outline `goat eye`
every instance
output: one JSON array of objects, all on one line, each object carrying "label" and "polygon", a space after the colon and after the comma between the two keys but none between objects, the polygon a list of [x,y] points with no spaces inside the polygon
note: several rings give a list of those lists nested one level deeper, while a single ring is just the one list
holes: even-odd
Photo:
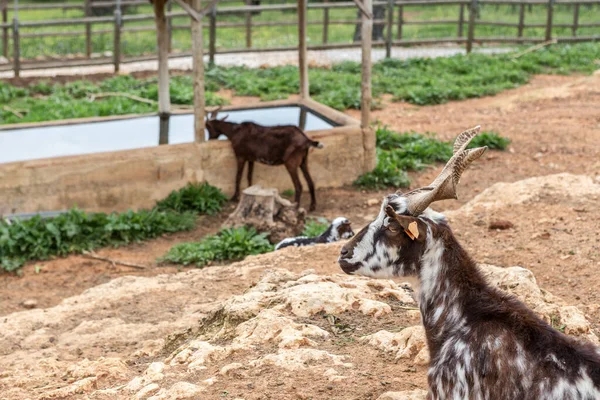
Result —
[{"label": "goat eye", "polygon": [[387,227],[388,231],[390,231],[392,233],[397,233],[398,231],[399,230],[390,226]]}]

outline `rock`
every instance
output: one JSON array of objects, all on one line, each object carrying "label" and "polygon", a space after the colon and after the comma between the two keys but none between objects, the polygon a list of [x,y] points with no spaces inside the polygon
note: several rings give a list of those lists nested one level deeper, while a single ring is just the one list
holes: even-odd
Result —
[{"label": "rock", "polygon": [[155,382],[144,387],[136,393],[136,399],[144,399],[149,396],[150,396],[160,390],[160,386],[157,384]]},{"label": "rock", "polygon": [[28,299],[30,300],[25,300],[22,304],[23,307],[27,309],[32,309],[37,307],[37,301],[32,299]]},{"label": "rock", "polygon": [[491,221],[488,227],[491,230],[506,230],[511,228],[514,227],[513,223],[509,221],[505,220],[495,220]]},{"label": "rock", "polygon": [[[399,332],[393,333],[383,330],[371,335],[361,338],[361,342],[366,343],[383,351],[388,352],[396,353],[396,359],[412,359],[426,347],[426,341],[424,328],[420,325],[406,328]],[[423,354],[419,357],[421,362],[428,363],[428,354]]]},{"label": "rock", "polygon": [[381,204],[381,200],[379,199],[373,198],[366,200],[366,205],[370,207],[373,206]]},{"label": "rock", "polygon": [[397,392],[387,392],[378,397],[377,400],[425,400],[427,395],[427,391],[419,389],[417,390]]},{"label": "rock", "polygon": [[327,365],[342,366],[350,369],[353,365],[349,363],[345,363],[347,356],[335,355],[322,350],[310,349],[296,349],[290,350],[286,349],[282,349],[276,354],[269,354],[259,359],[249,362],[252,367],[260,367],[268,365],[276,366],[291,371],[305,370],[310,366],[313,370],[316,365],[326,364]]},{"label": "rock", "polygon": [[161,391],[156,395],[149,398],[148,400],[170,400],[191,399],[195,399],[202,391],[200,387],[191,383],[185,382],[178,382],[173,385],[168,391]]}]

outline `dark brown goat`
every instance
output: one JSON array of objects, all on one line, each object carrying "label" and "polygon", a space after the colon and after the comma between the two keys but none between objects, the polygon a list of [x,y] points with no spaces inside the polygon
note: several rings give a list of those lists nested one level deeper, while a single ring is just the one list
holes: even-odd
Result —
[{"label": "dark brown goat", "polygon": [[217,110],[211,114],[210,118],[206,122],[206,127],[209,133],[209,139],[216,139],[221,135],[225,135],[231,142],[237,161],[237,168],[235,192],[232,198],[233,202],[239,200],[241,179],[245,163],[248,162],[248,186],[252,185],[253,166],[255,161],[269,165],[284,165],[291,176],[295,189],[295,202],[299,208],[302,190],[302,186],[298,174],[298,168],[300,168],[307,182],[311,197],[310,211],[314,210],[316,206],[316,199],[314,185],[308,169],[307,157],[310,147],[323,148],[322,144],[307,137],[302,130],[295,126],[282,126],[266,127],[251,122],[233,123],[225,121],[226,117],[216,120]]},{"label": "dark brown goat", "polygon": [[417,275],[421,284],[419,304],[431,358],[428,375],[428,400],[456,399],[525,400],[585,400],[600,399],[600,349],[591,344],[571,338],[551,327],[519,300],[488,284],[474,262],[456,240],[444,216],[428,208],[432,202],[456,197],[456,186],[462,173],[471,162],[482,155],[486,148],[466,149],[469,142],[479,131],[478,127],[460,134],[454,145],[454,155],[439,176],[428,186],[405,193],[391,194],[384,199],[379,216],[342,248],[338,264],[348,274],[385,277]]}]

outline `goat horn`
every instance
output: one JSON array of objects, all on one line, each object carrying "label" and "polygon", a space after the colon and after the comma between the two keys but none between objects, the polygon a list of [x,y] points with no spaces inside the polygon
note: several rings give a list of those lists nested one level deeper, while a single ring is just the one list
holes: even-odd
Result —
[{"label": "goat horn", "polygon": [[410,214],[414,216],[419,216],[432,202],[448,199],[457,199],[456,187],[460,180],[462,174],[471,163],[480,157],[487,150],[487,146],[473,149],[466,149],[471,140],[480,132],[480,125],[461,133],[457,138],[454,144],[453,155],[436,179],[428,186],[414,190],[403,195],[407,198],[407,208]]}]

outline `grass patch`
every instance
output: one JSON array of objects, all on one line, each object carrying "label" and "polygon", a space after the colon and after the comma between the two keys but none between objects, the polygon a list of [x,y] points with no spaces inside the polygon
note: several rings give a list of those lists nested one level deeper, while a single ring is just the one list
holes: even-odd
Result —
[{"label": "grass patch", "polygon": [[42,260],[106,246],[118,246],[149,239],[167,233],[193,229],[197,217],[192,213],[180,213],[169,211],[160,211],[156,209],[107,214],[103,213],[88,213],[77,209],[73,209],[68,212],[47,220],[37,216],[27,220],[16,220],[9,224],[5,221],[0,221],[0,265],[4,271],[16,271],[28,260]]},{"label": "grass patch", "polygon": [[[395,100],[420,105],[440,104],[450,101],[492,95],[528,82],[533,74],[548,73],[560,74],[593,72],[597,67],[593,60],[600,59],[600,43],[584,43],[572,45],[553,45],[514,60],[510,54],[498,55],[475,54],[433,58],[415,58],[406,60],[384,59],[373,66],[373,94],[375,107],[383,94],[391,94]],[[101,92],[120,92],[158,100],[157,79],[138,80],[128,76],[118,76],[96,84],[84,81],[73,82],[65,85],[42,83],[25,88],[18,88],[5,83],[0,83],[0,106],[8,106],[22,113],[23,119],[4,108],[0,107],[0,123],[34,122],[59,119],[155,112],[158,106],[122,97],[109,97],[90,101],[90,95]],[[205,74],[205,85],[207,92],[207,105],[221,105],[226,101],[214,94],[221,89],[232,89],[237,95],[256,96],[264,100],[282,99],[299,92],[298,68],[294,66],[281,67],[252,69],[244,67],[207,67]],[[309,70],[310,94],[316,100],[339,110],[360,107],[360,64],[353,62],[345,62],[328,69],[316,68]],[[193,104],[193,84],[190,76],[176,76],[171,79],[171,100],[173,104],[188,105]]]},{"label": "grass patch", "polygon": [[482,132],[472,140],[468,147],[469,148],[488,146],[489,149],[496,150],[505,150],[510,143],[510,139],[500,136],[497,132],[491,131],[489,132],[486,131]]},{"label": "grass patch", "polygon": [[239,260],[249,255],[255,255],[273,251],[273,246],[267,239],[267,233],[258,234],[254,228],[242,228],[234,228],[222,229],[218,234],[206,236],[199,242],[185,243],[181,243],[174,246],[161,258],[157,261],[164,263],[165,262],[187,265],[194,264],[199,267],[202,267],[213,261],[222,261]]},{"label": "grass patch", "polygon": [[[361,176],[353,184],[364,189],[375,190],[383,189],[388,187],[403,188],[409,187],[410,183],[407,171],[417,171],[436,162],[445,162],[451,158],[453,150],[452,143],[440,141],[431,133],[421,134],[412,132],[399,134],[386,127],[379,126],[376,132],[377,165],[374,170]],[[505,150],[511,140],[500,136],[497,132],[482,132],[469,143],[469,148],[487,146],[491,149]]]},{"label": "grass patch", "polygon": [[323,217],[315,219],[310,219],[306,222],[305,227],[301,235],[309,237],[315,237],[320,235],[325,232],[329,225],[328,221]]},{"label": "grass patch", "polygon": [[157,202],[157,208],[161,210],[169,210],[179,212],[184,212],[188,211],[203,214],[213,215],[219,212],[226,201],[227,203],[227,198],[220,189],[205,183],[190,183],[181,189],[172,191],[165,199]]}]

